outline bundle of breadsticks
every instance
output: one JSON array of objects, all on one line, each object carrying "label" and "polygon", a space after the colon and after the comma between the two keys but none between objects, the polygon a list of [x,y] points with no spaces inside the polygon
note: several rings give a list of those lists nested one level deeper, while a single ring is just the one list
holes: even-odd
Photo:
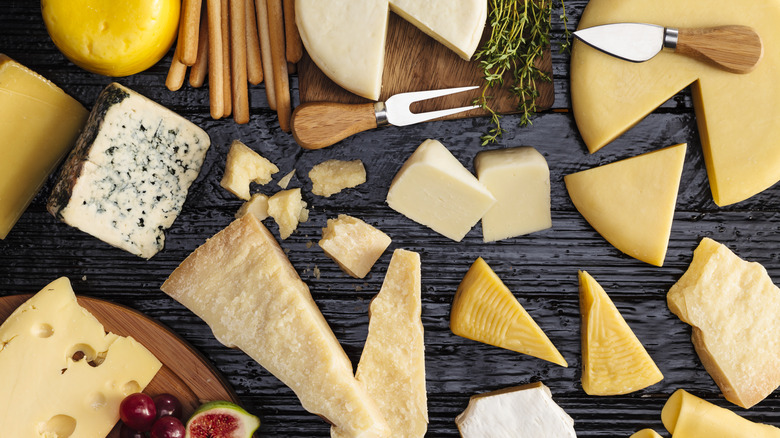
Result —
[{"label": "bundle of breadsticks", "polygon": [[248,83],[258,85],[264,81],[269,107],[277,112],[281,129],[290,132],[291,103],[288,74],[302,56],[302,44],[295,24],[294,0],[183,0],[177,45],[165,84],[172,91],[178,90],[184,83],[187,67],[190,67],[189,84],[194,87],[202,86],[208,73],[210,108],[211,117],[218,119],[232,115],[237,124],[249,122]]}]

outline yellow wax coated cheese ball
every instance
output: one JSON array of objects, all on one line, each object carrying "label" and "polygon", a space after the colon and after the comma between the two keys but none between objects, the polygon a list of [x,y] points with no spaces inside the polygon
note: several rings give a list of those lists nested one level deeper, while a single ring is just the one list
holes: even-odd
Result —
[{"label": "yellow wax coated cheese ball", "polygon": [[50,36],[62,53],[75,64],[88,71],[108,76],[126,76],[143,71],[155,64],[167,53],[176,37],[181,6],[179,0],[41,0],[43,18]]}]

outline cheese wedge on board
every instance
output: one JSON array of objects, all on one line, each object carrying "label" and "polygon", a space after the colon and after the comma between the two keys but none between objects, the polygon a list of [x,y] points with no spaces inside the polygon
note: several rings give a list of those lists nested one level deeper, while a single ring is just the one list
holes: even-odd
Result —
[{"label": "cheese wedge on board", "polygon": [[665,427],[675,438],[699,438],[703,437],[732,438],[780,438],[780,429],[770,425],[755,423],[742,417],[731,411],[720,407],[693,395],[682,389],[678,389],[670,397],[664,406],[662,412],[662,420]]},{"label": "cheese wedge on board", "polygon": [[582,385],[585,392],[590,395],[613,395],[626,394],[637,391],[657,383],[663,379],[663,375],[621,315],[602,287],[586,271],[579,271],[580,295],[580,310],[582,318]]},{"label": "cheese wedge on board", "polygon": [[141,391],[148,385],[162,365],[145,347],[132,338],[106,333],[102,324],[79,304],[67,278],[63,277],[51,283],[15,310],[0,327],[0,433],[4,437],[106,437],[119,419],[119,405],[127,395]]},{"label": "cheese wedge on board", "polygon": [[780,87],[776,86],[780,62],[780,51],[772,49],[780,43],[780,0],[631,0],[592,0],[586,6],[579,24],[580,29],[608,23],[623,22],[654,23],[677,28],[697,28],[728,24],[751,26],[760,35],[765,49],[763,56],[755,70],[748,74],[732,74],[686,56],[663,51],[647,62],[639,63],[626,62],[605,54],[579,41],[574,41],[571,58],[571,88],[573,112],[580,132],[590,151],[594,152],[618,137],[679,91],[690,85],[714,203],[724,206],[744,200],[775,184],[780,178],[780,148],[776,145],[780,134]]},{"label": "cheese wedge on board", "polygon": [[419,254],[398,248],[393,255],[380,291],[370,304],[368,334],[356,373],[356,379],[365,386],[369,395],[377,404],[381,413],[387,420],[391,429],[391,436],[395,438],[422,438],[426,434],[428,420],[425,369],[424,336],[421,318],[421,266]]},{"label": "cheese wedge on board", "polygon": [[307,286],[301,279],[272,235],[254,215],[248,214],[236,220],[197,249],[174,271],[161,287],[163,291],[195,313],[209,325],[217,339],[226,346],[242,350],[294,391],[305,409],[328,420],[343,437],[389,437],[388,425],[364,388],[353,376],[351,363],[312,298]]},{"label": "cheese wedge on board", "polygon": [[343,271],[355,278],[364,278],[379,258],[391,243],[391,238],[380,230],[357,218],[342,214],[335,219],[328,219],[326,228],[322,228],[322,238],[318,243],[325,253],[338,264]]},{"label": "cheese wedge on board", "polygon": [[564,179],[567,190],[576,208],[596,231],[617,249],[633,257],[656,266],[663,265],[669,240],[686,149],[686,144],[680,144],[595,168],[568,175]]},{"label": "cheese wedge on board", "polygon": [[705,368],[715,381],[727,400],[744,408],[749,408],[762,400],[780,386],[780,288],[774,285],[765,268],[757,263],[744,261],[725,246],[705,237],[694,252],[693,259],[688,269],[667,294],[667,302],[670,310],[682,320],[692,326],[692,342]]}]

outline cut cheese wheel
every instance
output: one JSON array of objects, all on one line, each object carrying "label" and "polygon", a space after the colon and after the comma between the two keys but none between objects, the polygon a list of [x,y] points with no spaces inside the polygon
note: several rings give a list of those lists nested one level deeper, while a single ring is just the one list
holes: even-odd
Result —
[{"label": "cut cheese wheel", "polygon": [[575,206],[584,217],[608,242],[621,251],[638,259],[657,266],[662,266],[667,249],[686,149],[686,144],[681,144],[610,164],[565,176],[566,187]]},{"label": "cut cheese wheel", "polygon": [[615,395],[631,393],[655,384],[663,379],[663,375],[621,315],[602,287],[586,271],[579,271],[580,293],[580,310],[582,318],[582,354],[583,358],[582,385],[585,392],[590,395]]},{"label": "cut cheese wheel", "polygon": [[565,367],[567,363],[545,334],[486,262],[480,257],[473,264],[462,281],[456,293],[453,303],[450,320],[450,327],[455,335],[540,358]]},{"label": "cut cheese wheel", "polygon": [[742,201],[768,188],[780,179],[780,149],[776,144],[780,134],[780,89],[777,85],[777,73],[780,69],[780,51],[772,49],[780,40],[780,0],[744,0],[737,2],[730,0],[593,0],[588,3],[579,25],[580,29],[613,22],[646,22],[681,28],[694,28],[729,24],[750,26],[758,32],[766,49],[754,72],[743,75],[729,73],[691,58],[664,51],[645,63],[632,63],[616,59],[578,41],[574,44],[571,60],[571,86],[573,111],[579,130],[590,151],[594,152],[625,132],[681,89],[693,83],[692,94],[714,202],[722,206]]}]

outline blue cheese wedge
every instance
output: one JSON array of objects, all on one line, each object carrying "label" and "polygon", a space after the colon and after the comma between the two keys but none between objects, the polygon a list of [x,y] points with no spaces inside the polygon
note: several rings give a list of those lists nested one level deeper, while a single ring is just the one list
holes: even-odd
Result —
[{"label": "blue cheese wedge", "polygon": [[86,126],[64,166],[48,203],[48,211],[62,221],[98,238],[111,245],[147,259],[159,252],[164,246],[164,230],[170,227],[182,209],[189,187],[197,177],[211,142],[206,132],[172,111],[121,85],[112,83],[101,93],[90,115]]}]

